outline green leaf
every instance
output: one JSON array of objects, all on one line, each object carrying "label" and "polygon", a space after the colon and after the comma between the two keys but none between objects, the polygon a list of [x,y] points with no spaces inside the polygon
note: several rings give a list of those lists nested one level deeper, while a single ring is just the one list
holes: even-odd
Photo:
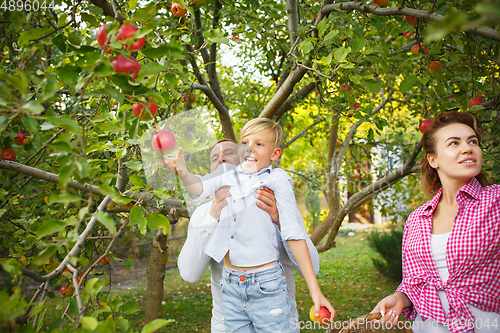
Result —
[{"label": "green leaf", "polygon": [[160,229],[164,235],[167,235],[169,231],[170,225],[170,223],[167,218],[163,215],[156,213],[151,213],[146,216],[147,222],[148,227],[153,230],[157,230]]},{"label": "green leaf", "polygon": [[41,114],[44,110],[44,108],[39,102],[32,100],[22,106],[21,108],[31,113],[32,114]]},{"label": "green leaf", "polygon": [[71,181],[72,174],[75,168],[75,167],[72,163],[71,165],[67,165],[63,167],[59,173],[59,185],[62,186],[66,186],[69,181]]},{"label": "green leaf", "polygon": [[49,123],[57,127],[60,127],[69,131],[77,135],[77,136],[81,136],[81,129],[76,122],[71,119],[67,118],[59,117],[51,117],[46,120],[46,123]]},{"label": "green leaf", "polygon": [[141,234],[145,234],[146,230],[146,220],[144,216],[144,213],[140,206],[134,206],[131,210],[129,214],[130,222],[128,223],[132,226],[137,224],[139,227]]},{"label": "green leaf", "polygon": [[162,58],[170,53],[171,49],[172,48],[167,45],[163,44],[156,47],[147,48],[143,50],[142,51],[142,52],[146,57],[154,59]]},{"label": "green leaf", "polygon": [[9,117],[7,115],[3,114],[1,115],[0,116],[0,132],[4,132],[3,131],[7,126],[9,123]]},{"label": "green leaf", "polygon": [[31,132],[35,134],[39,132],[39,127],[38,120],[28,115],[24,114],[23,114],[21,118],[23,122],[23,123],[29,132]]},{"label": "green leaf", "polygon": [[333,30],[329,32],[324,38],[325,41],[327,41],[333,38],[339,34],[339,30]]},{"label": "green leaf", "polygon": [[351,52],[351,48],[350,47],[346,48],[342,46],[334,51],[334,57],[337,63],[339,63],[346,58],[349,53]]},{"label": "green leaf", "polygon": [[299,44],[299,49],[300,49],[304,52],[304,56],[308,54],[314,49],[314,45],[313,44],[314,38],[310,37],[306,39]]},{"label": "green leaf", "polygon": [[400,86],[400,91],[403,93],[408,92],[413,86],[418,79],[419,78],[415,75],[410,75],[406,77],[405,78],[401,83]]},{"label": "green leaf", "polygon": [[99,77],[106,77],[114,74],[116,72],[115,71],[112,65],[107,61],[103,61],[94,67],[94,74]]},{"label": "green leaf", "polygon": [[116,230],[114,218],[113,220],[108,213],[101,211],[100,212],[96,212],[94,215],[98,221],[106,227],[109,231],[111,235],[112,235],[116,234]]},{"label": "green leaf", "polygon": [[104,184],[99,186],[100,190],[103,195],[110,195],[114,203],[121,205],[127,204],[132,201],[131,200],[131,199],[127,197],[122,195],[118,190],[118,189],[109,185]]},{"label": "green leaf", "polygon": [[65,229],[68,224],[67,222],[60,220],[53,219],[49,219],[41,226],[36,230],[37,239],[43,238],[43,237],[54,234],[60,231]]},{"label": "green leaf", "polygon": [[142,178],[137,175],[132,175],[131,177],[130,175],[129,181],[134,185],[140,188],[142,188],[144,187],[144,183],[142,179]]},{"label": "green leaf", "polygon": [[142,333],[152,333],[164,326],[175,321],[172,319],[167,320],[165,319],[156,319],[144,326],[141,332]]},{"label": "green leaf", "polygon": [[51,195],[48,200],[48,204],[50,205],[54,203],[60,203],[67,204],[69,203],[81,201],[82,199],[80,196],[71,194],[66,192],[64,193]]},{"label": "green leaf", "polygon": [[443,39],[447,35],[452,32],[460,29],[464,25],[468,23],[468,20],[466,14],[460,11],[455,11],[447,16],[442,20],[433,23],[425,30],[424,34],[426,40],[431,41],[437,41]]},{"label": "green leaf", "polygon": [[82,318],[81,317],[80,322],[81,326],[84,331],[93,331],[97,328],[99,323],[97,319],[93,317],[90,317],[86,316]]},{"label": "green leaf", "polygon": [[165,70],[166,70],[166,67],[156,62],[152,61],[147,63],[143,66],[142,67],[138,74],[138,77],[143,77],[147,75],[155,75],[160,73]]},{"label": "green leaf", "polygon": [[127,167],[134,171],[140,171],[143,167],[143,166],[142,162],[138,161],[127,161],[129,162],[124,163]]},{"label": "green leaf", "polygon": [[1,262],[3,269],[7,272],[12,276],[22,274],[21,267],[21,266],[18,260],[11,258],[13,259],[8,259],[4,261]]},{"label": "green leaf", "polygon": [[137,1],[138,0],[129,0],[129,9],[131,10],[135,9]]},{"label": "green leaf", "polygon": [[366,45],[368,41],[367,39],[363,38],[357,38],[359,39],[355,39],[352,43],[352,51],[355,52],[361,51]]},{"label": "green leaf", "polygon": [[324,34],[328,25],[328,20],[324,19],[320,21],[317,26],[318,32],[318,37],[320,37],[321,38]]},{"label": "green leaf", "polygon": [[46,34],[47,33],[53,29],[51,28],[34,28],[21,33],[19,38],[19,42],[20,44],[24,44],[30,41],[31,40],[36,39]]},{"label": "green leaf", "polygon": [[376,83],[370,83],[372,84],[367,84],[367,87],[370,92],[374,94],[376,94],[380,93],[381,89],[379,85]]},{"label": "green leaf", "polygon": [[122,332],[128,332],[129,330],[130,325],[129,321],[122,316],[115,318],[115,320],[117,329]]},{"label": "green leaf", "polygon": [[57,246],[55,245],[50,245],[43,251],[32,259],[31,263],[37,266],[40,266],[44,264],[50,259],[54,256],[57,251]]},{"label": "green leaf", "polygon": [[133,314],[141,310],[141,308],[139,304],[137,302],[133,301],[127,301],[121,308],[121,310],[126,314]]},{"label": "green leaf", "polygon": [[94,16],[92,15],[87,14],[87,13],[82,12],[80,13],[79,13],[83,21],[85,21],[92,25],[94,27],[99,27],[99,24]]}]

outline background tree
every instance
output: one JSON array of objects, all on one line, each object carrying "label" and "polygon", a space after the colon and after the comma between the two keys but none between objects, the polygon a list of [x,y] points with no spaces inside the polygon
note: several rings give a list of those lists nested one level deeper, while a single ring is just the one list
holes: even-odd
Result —
[{"label": "background tree", "polygon": [[[489,135],[485,143],[485,168],[497,182],[500,174],[499,151],[498,77],[500,7],[492,1],[390,1],[387,9],[360,1],[328,2],[298,1],[181,1],[177,5],[161,1],[77,0],[39,1],[5,1],[0,8],[1,17],[0,122],[1,177],[0,204],[3,267],[19,285],[28,277],[39,283],[39,288],[28,302],[14,302],[21,297],[20,290],[1,292],[9,313],[0,325],[42,328],[45,309],[63,304],[65,318],[56,324],[74,323],[76,329],[131,330],[126,316],[139,306],[106,299],[100,291],[108,282],[100,264],[117,258],[108,251],[125,230],[156,241],[151,258],[154,267],[148,275],[151,311],[145,331],[154,330],[168,322],[156,319],[162,295],[153,290],[162,290],[165,241],[170,225],[189,213],[175,188],[158,188],[147,182],[141,148],[143,135],[184,110],[204,106],[218,137],[234,138],[245,121],[260,116],[280,121],[286,133],[280,166],[293,174],[298,196],[306,188],[323,192],[329,207],[310,236],[321,252],[332,248],[338,230],[348,213],[375,199],[382,205],[381,212],[396,211],[380,196],[390,187],[399,193],[418,192],[414,174],[419,172],[419,122],[445,110],[468,110],[479,115]],[[62,285],[73,286],[74,299],[52,295],[47,288]],[[355,189],[348,181],[354,170],[365,183]],[[198,149],[178,134],[177,143],[189,152]],[[145,104],[144,116],[134,117],[135,104]],[[415,195],[405,200],[414,204]]]}]

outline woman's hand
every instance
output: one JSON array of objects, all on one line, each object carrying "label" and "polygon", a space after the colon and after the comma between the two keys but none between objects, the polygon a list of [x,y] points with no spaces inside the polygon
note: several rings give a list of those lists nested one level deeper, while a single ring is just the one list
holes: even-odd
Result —
[{"label": "woman's hand", "polygon": [[383,317],[379,321],[387,322],[391,322],[393,326],[397,324],[399,316],[404,308],[411,306],[412,304],[408,297],[404,293],[398,292],[394,294],[386,297],[380,301],[377,305],[370,313],[375,313],[380,312]]},{"label": "woman's hand", "polygon": [[219,189],[215,194],[214,198],[212,200],[212,204],[209,213],[215,220],[220,221],[220,216],[222,208],[226,206],[227,205],[227,201],[225,199],[230,196],[231,196],[230,191],[230,187],[226,186],[224,186]]}]

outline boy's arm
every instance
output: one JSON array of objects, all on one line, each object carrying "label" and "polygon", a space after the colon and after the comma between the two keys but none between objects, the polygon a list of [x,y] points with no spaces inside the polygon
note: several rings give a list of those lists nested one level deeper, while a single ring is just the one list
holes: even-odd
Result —
[{"label": "boy's arm", "polygon": [[196,197],[201,195],[203,191],[203,186],[201,180],[196,176],[190,173],[187,169],[183,155],[184,152],[182,148],[180,148],[175,158],[167,158],[163,159],[163,163],[166,168],[176,174],[184,185],[186,189],[190,195]]},{"label": "boy's arm", "polygon": [[330,321],[333,321],[335,317],[335,311],[331,304],[322,294],[316,279],[311,262],[311,260],[307,246],[305,240],[288,240],[287,242],[303,274],[303,276],[307,283],[310,294],[315,306],[315,315],[319,317],[319,311],[321,306],[325,307],[330,311],[331,315]]}]

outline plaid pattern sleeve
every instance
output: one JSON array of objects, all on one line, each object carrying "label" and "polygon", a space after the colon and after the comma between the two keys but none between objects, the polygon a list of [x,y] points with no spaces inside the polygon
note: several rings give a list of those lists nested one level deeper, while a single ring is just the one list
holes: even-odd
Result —
[{"label": "plaid pattern sleeve", "polygon": [[[494,185],[483,188],[474,177],[457,193],[458,210],[450,237],[447,244],[446,255],[448,268],[450,275],[448,281],[442,282],[432,257],[430,246],[430,239],[432,224],[432,215],[439,201],[442,192],[437,193],[433,199],[416,210],[410,215],[406,223],[403,239],[403,280],[397,290],[406,294],[412,303],[411,307],[404,309],[403,314],[407,320],[414,319],[418,312],[423,318],[431,318],[449,326],[450,333],[474,332],[470,326],[475,322],[468,305],[472,305],[484,311],[500,313],[500,241],[500,185]],[[447,315],[443,309],[437,291],[445,291],[450,307]]]}]

